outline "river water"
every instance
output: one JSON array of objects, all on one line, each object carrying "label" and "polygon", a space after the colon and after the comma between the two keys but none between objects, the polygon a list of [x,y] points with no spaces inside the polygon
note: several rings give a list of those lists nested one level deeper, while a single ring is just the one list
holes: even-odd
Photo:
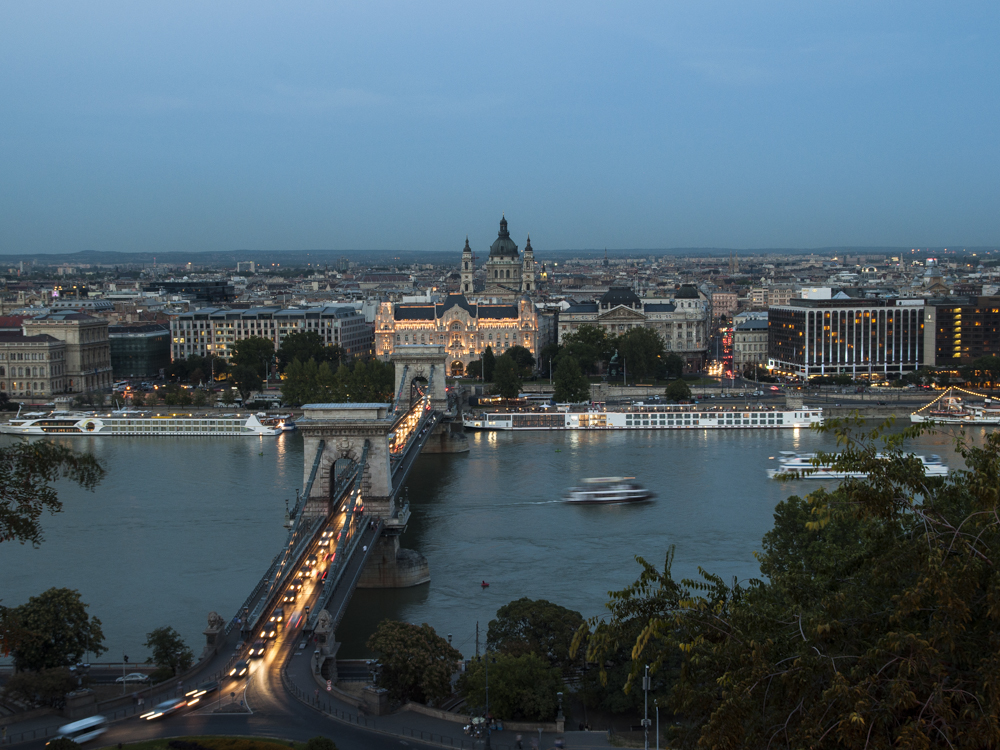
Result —
[{"label": "river water", "polygon": [[[608,591],[628,586],[639,574],[636,554],[660,567],[669,546],[675,544],[674,576],[695,577],[699,566],[728,580],[760,575],[753,554],[771,524],[774,505],[791,494],[804,494],[821,483],[811,480],[782,485],[765,476],[772,457],[782,450],[833,450],[834,437],[803,430],[468,433],[469,454],[421,456],[407,481],[413,517],[402,543],[428,557],[432,582],[408,590],[358,591],[337,633],[342,657],[365,655],[364,640],[384,617],[431,625],[466,655],[474,653],[476,622],[484,630],[499,606],[522,596],[548,599],[591,616],[602,612]],[[0,603],[12,607],[50,587],[78,588],[91,613],[101,619],[109,652],[101,660],[144,660],[146,632],[170,624],[199,654],[209,610],[231,618],[284,542],[285,500],[292,502],[303,477],[302,438],[295,432],[272,438],[65,438],[65,443],[94,454],[104,462],[109,474],[93,494],[60,481],[64,512],[43,517],[45,540],[40,547],[0,544]],[[656,502],[633,506],[572,507],[559,502],[561,492],[584,476],[630,475],[658,494]],[[949,435],[924,435],[911,447],[919,452],[940,454],[953,469],[961,466]]]}]

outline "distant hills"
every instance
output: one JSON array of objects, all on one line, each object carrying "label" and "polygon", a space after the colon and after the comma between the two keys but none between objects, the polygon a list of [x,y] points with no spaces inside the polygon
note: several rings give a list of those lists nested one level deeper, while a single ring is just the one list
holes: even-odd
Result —
[{"label": "distant hills", "polygon": [[[33,253],[0,255],[0,264],[9,266],[24,261],[45,265],[87,263],[105,265],[151,265],[176,266],[191,263],[198,266],[235,267],[236,261],[253,261],[259,264],[333,266],[340,257],[368,264],[457,263],[461,250],[439,251],[388,250],[243,250],[157,253],[88,250],[70,253]],[[607,249],[608,256],[613,258],[673,255],[684,256],[726,256],[736,252],[742,257],[766,255],[814,254],[828,256],[840,254],[859,255],[883,255],[910,254],[911,248],[889,247],[757,248],[711,248],[680,247],[676,248],[641,248]],[[543,263],[573,258],[602,257],[606,249],[565,249],[549,250],[536,248],[536,259]],[[948,254],[990,253],[999,251],[996,247],[949,248]],[[921,254],[944,254],[944,248],[921,248]],[[478,252],[480,262],[485,262],[488,250]]]}]

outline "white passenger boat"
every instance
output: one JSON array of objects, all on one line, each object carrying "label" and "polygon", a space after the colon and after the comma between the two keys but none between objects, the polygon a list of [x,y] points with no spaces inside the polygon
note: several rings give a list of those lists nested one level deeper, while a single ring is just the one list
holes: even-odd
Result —
[{"label": "white passenger boat", "polygon": [[481,412],[464,416],[463,423],[466,428],[489,430],[615,430],[740,429],[771,429],[806,428],[823,423],[822,409],[818,407],[805,407],[779,410],[763,407],[711,407],[704,405],[682,405],[678,406],[633,407],[620,410],[594,409],[575,411],[551,411]]},{"label": "white passenger boat", "polygon": [[633,477],[596,477],[582,479],[583,486],[571,488],[564,497],[564,502],[572,504],[619,504],[641,502],[651,500],[655,495],[650,491],[631,481]]},{"label": "white passenger boat", "polygon": [[162,415],[130,410],[98,414],[86,412],[55,411],[47,414],[33,413],[22,415],[0,424],[0,433],[22,435],[64,435],[139,436],[273,436],[281,433],[283,428],[263,425],[255,415],[237,414],[210,415],[178,414]]},{"label": "white passenger boat", "polygon": [[[935,400],[910,415],[911,423],[934,422],[940,424],[948,424],[995,425],[1000,424],[1000,403],[988,397],[951,387]],[[982,398],[982,402],[969,402],[964,400],[958,393]]]},{"label": "white passenger boat", "polygon": [[264,412],[258,412],[256,416],[259,422],[266,427],[273,427],[285,431],[293,431],[298,428],[291,414],[277,415],[269,415]]},{"label": "white passenger boat", "polygon": [[[767,470],[768,477],[773,478],[785,474],[790,474],[799,479],[829,479],[862,478],[867,475],[863,472],[846,471],[836,468],[829,464],[817,463],[817,453],[800,453],[788,451],[779,452],[778,466]],[[947,476],[949,470],[938,455],[925,456],[910,454],[921,460],[926,477]],[[876,458],[884,458],[883,454],[878,454]]]}]

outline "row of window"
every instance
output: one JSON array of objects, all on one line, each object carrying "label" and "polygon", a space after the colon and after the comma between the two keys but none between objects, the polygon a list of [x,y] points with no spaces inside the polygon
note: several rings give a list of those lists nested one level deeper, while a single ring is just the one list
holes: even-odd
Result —
[{"label": "row of window", "polygon": [[57,352],[40,353],[34,352],[10,352],[9,355],[4,352],[0,352],[0,360],[21,361],[36,361],[59,360],[63,358],[63,351]]},{"label": "row of window", "polygon": [[[36,367],[26,366],[28,367],[10,366],[10,377],[45,377],[45,366]],[[50,375],[54,376],[63,374],[61,366],[53,365],[50,369]],[[0,377],[5,377],[7,368],[0,365]]]}]

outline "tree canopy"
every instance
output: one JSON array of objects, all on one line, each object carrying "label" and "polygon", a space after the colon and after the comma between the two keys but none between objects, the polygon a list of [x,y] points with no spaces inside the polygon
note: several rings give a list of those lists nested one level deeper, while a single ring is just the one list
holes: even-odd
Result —
[{"label": "tree canopy", "polygon": [[590,400],[590,383],[584,375],[577,360],[571,356],[560,356],[557,361],[553,378],[555,391],[554,395],[555,401],[563,403],[569,402],[576,403]]},{"label": "tree canopy", "polygon": [[93,491],[106,472],[99,461],[91,455],[77,453],[70,449],[47,441],[22,442],[0,447],[0,542],[17,541],[38,546],[43,539],[40,518],[43,510],[53,514],[62,510],[62,504],[52,483],[61,477],[71,480],[85,489]]},{"label": "tree canopy", "polygon": [[252,368],[261,380],[266,379],[270,372],[270,365],[276,354],[274,344],[271,339],[261,337],[251,336],[235,342],[230,359],[232,364],[238,368],[242,366]]},{"label": "tree canopy", "polygon": [[35,671],[71,665],[79,661],[86,651],[98,655],[108,650],[103,646],[104,637],[100,620],[87,614],[87,605],[82,602],[79,592],[64,588],[51,588],[38,596],[29,598],[28,602],[10,610],[10,614],[20,632],[20,636],[14,644],[12,652],[17,669]]},{"label": "tree canopy", "polygon": [[604,329],[597,326],[583,324],[575,331],[564,336],[562,342],[562,353],[576,359],[582,371],[586,374],[595,374],[600,364],[609,360],[614,350],[613,342],[608,337]]},{"label": "tree canopy", "polygon": [[151,650],[152,654],[146,661],[164,669],[169,668],[173,675],[187,670],[194,663],[194,655],[191,649],[187,647],[179,633],[170,626],[155,629],[148,633],[144,645]]},{"label": "tree canopy", "polygon": [[515,360],[507,353],[503,353],[496,361],[494,372],[494,392],[506,399],[517,398],[520,392],[522,383]]},{"label": "tree canopy", "polygon": [[555,667],[566,668],[570,661],[569,651],[575,634],[584,621],[580,613],[545,600],[533,600],[526,597],[511,602],[499,608],[494,619],[489,622],[487,634],[487,648],[515,656],[530,653],[538,655]]},{"label": "tree canopy", "polygon": [[232,371],[229,376],[229,380],[239,393],[244,405],[248,402],[252,393],[261,390],[263,385],[263,381],[257,369],[250,365],[242,364],[238,364]]},{"label": "tree canopy", "polygon": [[597,662],[614,643],[631,643],[632,667],[627,685],[632,690],[645,663],[659,679],[653,694],[677,713],[672,747],[946,748],[990,748],[1000,744],[1000,692],[993,687],[1000,660],[1000,571],[1000,517],[995,513],[1000,495],[1000,433],[988,434],[982,446],[959,445],[967,469],[942,477],[925,477],[921,462],[903,448],[905,440],[919,434],[916,427],[894,434],[843,423],[836,427],[842,452],[816,459],[859,474],[832,492],[819,490],[802,499],[794,496],[776,507],[774,527],[764,538],[759,560],[769,580],[730,585],[708,572],[697,580],[673,581],[669,556],[662,572],[640,559],[643,571],[635,585],[611,595],[608,621],[593,621],[579,636],[589,635],[588,658]]},{"label": "tree canopy", "polygon": [[277,352],[278,366],[283,373],[296,358],[303,363],[313,360],[318,364],[325,362],[329,362],[334,370],[340,364],[343,353],[340,345],[327,346],[320,335],[314,331],[304,331],[285,335]]},{"label": "tree canopy", "polygon": [[545,721],[555,718],[558,705],[557,693],[563,690],[563,683],[559,670],[553,667],[543,658],[533,653],[525,653],[518,656],[504,653],[495,655],[489,653],[484,657],[472,661],[468,669],[459,679],[458,690],[470,706],[485,711],[486,697],[486,659],[490,659],[489,670],[489,709],[492,716],[507,720]]},{"label": "tree canopy", "polygon": [[515,345],[506,350],[505,355],[510,356],[516,363],[520,376],[530,376],[533,372],[536,361],[530,350],[523,346],[519,345]]},{"label": "tree canopy", "polygon": [[692,396],[691,390],[686,381],[682,379],[676,379],[669,383],[664,391],[664,395],[669,399],[676,402],[690,400]]},{"label": "tree canopy", "polygon": [[285,371],[281,387],[283,400],[286,404],[297,405],[308,403],[341,402],[391,402],[394,397],[394,367],[392,363],[379,360],[364,361],[357,360],[351,364],[342,364],[334,371],[328,362],[317,363],[314,359],[303,362],[295,358]]},{"label": "tree canopy", "polygon": [[653,329],[642,326],[630,329],[616,340],[617,347],[627,369],[633,380],[639,381],[656,374],[660,366],[660,361],[664,352],[664,343],[659,334]]},{"label": "tree canopy", "polygon": [[424,703],[439,702],[451,694],[450,680],[462,655],[453,648],[426,623],[420,626],[392,620],[383,620],[367,642],[368,648],[376,654],[381,668],[378,683],[389,691],[390,696],[396,700],[403,701],[411,700]]}]

